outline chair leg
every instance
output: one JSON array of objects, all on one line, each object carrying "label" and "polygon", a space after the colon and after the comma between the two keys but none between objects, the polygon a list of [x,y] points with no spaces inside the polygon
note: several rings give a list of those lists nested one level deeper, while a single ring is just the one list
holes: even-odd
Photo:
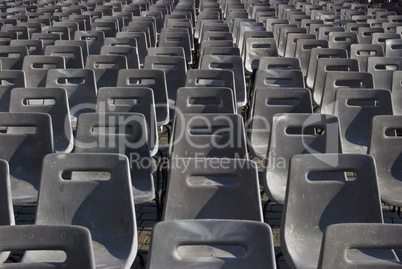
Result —
[{"label": "chair leg", "polygon": [[277,268],[278,269],[280,269],[278,259],[279,261],[279,258],[283,256],[283,255],[282,251],[278,251],[280,252],[276,253],[275,257]]},{"label": "chair leg", "polygon": [[[145,267],[145,262],[144,258],[141,253],[137,252],[137,257],[138,257],[140,261],[140,265],[142,269],[143,268],[144,269]],[[133,265],[130,267],[133,268]]]},{"label": "chair leg", "polygon": [[268,206],[271,201],[269,199],[264,203],[263,210],[263,219],[265,223],[266,220],[266,213]]}]

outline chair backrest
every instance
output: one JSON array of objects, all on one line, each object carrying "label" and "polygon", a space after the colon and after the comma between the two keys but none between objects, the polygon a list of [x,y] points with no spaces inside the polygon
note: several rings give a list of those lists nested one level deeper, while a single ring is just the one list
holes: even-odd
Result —
[{"label": "chair backrest", "polygon": [[0,88],[0,112],[7,112],[9,111],[10,99],[11,90],[14,88],[21,87],[25,87],[26,85],[25,74],[23,71],[19,70],[0,70],[0,79],[1,83]]},{"label": "chair backrest", "polygon": [[264,189],[270,200],[283,205],[285,200],[286,188],[288,180],[288,175],[291,159],[294,155],[301,154],[318,154],[323,155],[329,153],[342,153],[340,138],[340,134],[338,118],[333,115],[302,113],[290,114],[277,114],[273,116],[271,138],[269,142],[269,148],[266,157],[269,161],[268,165],[264,169]]},{"label": "chair backrest", "polygon": [[62,88],[66,89],[68,97],[68,103],[71,116],[77,117],[81,113],[91,112],[95,111],[96,100],[97,90],[95,76],[95,72],[91,69],[52,69],[48,71],[46,87],[55,88]]},{"label": "chair backrest", "polygon": [[[295,155],[291,160],[288,183],[281,228],[281,246],[285,259],[290,266],[299,267],[316,267],[318,263],[323,233],[329,225],[337,223],[349,223],[353,222],[360,223],[382,223],[382,213],[377,182],[375,163],[373,157],[365,154],[323,154],[319,155],[309,154]],[[352,180],[345,180],[338,172],[354,172],[357,176]],[[305,260],[307,254],[309,258]]]},{"label": "chair backrest", "polygon": [[244,61],[245,69],[246,73],[249,74],[258,69],[259,63],[260,58],[265,57],[273,57],[278,56],[278,53],[275,39],[271,38],[249,38],[244,42],[246,42],[245,49],[245,57]]},{"label": "chair backrest", "polygon": [[335,105],[334,106],[336,91],[341,88],[366,88],[370,89],[374,88],[373,78],[372,74],[367,72],[345,71],[334,71],[332,72],[327,72],[325,78],[324,90],[322,96],[320,106],[321,104],[321,113],[326,114],[333,114]]},{"label": "chair backrest", "polygon": [[45,53],[43,54],[50,56],[60,56],[64,58],[65,62],[66,68],[83,68],[84,66],[82,51],[81,47],[77,46],[72,46],[48,45],[45,49]]},{"label": "chair backrest", "polygon": [[28,55],[28,48],[23,46],[0,46],[0,60],[2,64],[1,68],[3,69],[1,70],[20,70],[22,69],[23,61],[25,56]]},{"label": "chair backrest", "polygon": [[[90,231],[86,228],[73,225],[20,225],[16,226],[0,226],[0,250],[2,253],[7,250],[16,251],[25,251],[29,250],[34,251],[38,251],[49,250],[49,255],[43,255],[42,260],[30,261],[24,261],[18,264],[18,268],[30,268],[38,266],[46,266],[49,262],[53,262],[53,266],[58,267],[75,267],[86,266],[84,268],[95,269],[95,262],[92,248],[92,244]],[[58,259],[52,255],[58,251],[62,250],[65,254],[67,259]],[[2,268],[11,268],[16,267],[16,264],[10,263],[2,263]]]},{"label": "chair backrest", "polygon": [[245,74],[243,62],[242,58],[240,56],[228,55],[204,55],[201,60],[201,69],[210,70],[229,70],[233,71],[235,80],[235,93],[237,105],[239,107],[244,105],[247,101],[245,81]]},{"label": "chair backrest", "polygon": [[148,49],[148,56],[179,56],[184,58],[185,57],[185,53],[183,48],[181,47],[152,47]]},{"label": "chair backrest", "polygon": [[384,51],[381,45],[375,44],[352,44],[350,48],[350,58],[353,59],[357,59],[359,62],[359,70],[362,72],[367,72],[367,66],[368,58],[373,57],[379,57],[384,56]]},{"label": "chair backrest", "polygon": [[385,56],[388,57],[402,57],[402,39],[389,39],[385,41]]},{"label": "chair backrest", "polygon": [[[214,166],[213,158],[175,158],[172,165],[167,190],[166,201],[163,214],[163,220],[188,219],[240,219],[247,220],[262,221],[261,198],[260,200],[258,178],[256,164],[252,161],[244,159],[236,159],[226,158],[224,159],[227,166],[224,170],[222,166]],[[188,164],[184,169],[183,163]],[[184,202],[187,207],[182,207]]]},{"label": "chair backrest", "polygon": [[48,56],[36,55],[30,56],[30,55],[24,57],[22,70],[25,72],[26,78],[26,87],[45,87],[46,85],[47,74],[49,69],[65,69],[65,61],[63,57],[59,56]]},{"label": "chair backrest", "polygon": [[301,69],[300,65],[300,61],[298,58],[294,57],[261,57],[259,60],[259,64],[258,69],[269,69],[276,70],[274,69],[287,70],[292,69],[296,70],[300,70]]},{"label": "chair backrest", "polygon": [[[10,172],[8,162],[4,160],[0,160],[0,176],[1,174],[0,181],[1,186],[0,191],[1,191],[0,202],[0,227],[5,226],[14,225],[15,223],[13,207],[12,200],[12,196],[10,180]],[[4,255],[0,254],[0,260],[2,263],[5,259]]]},{"label": "chair backrest", "polygon": [[358,38],[359,44],[371,44],[372,38],[372,34],[375,33],[383,33],[384,31],[384,29],[380,27],[359,27],[358,30]]},{"label": "chair backrest", "polygon": [[402,70],[402,57],[369,57],[367,64],[367,72],[372,73],[374,82],[374,87],[378,89],[391,89],[392,85],[392,75],[395,70]]},{"label": "chair backrest", "polygon": [[187,73],[186,78],[186,82],[185,87],[226,87],[232,89],[233,95],[232,93],[233,99],[234,104],[236,104],[235,78],[233,71],[229,70],[216,70],[194,69],[190,69]]},{"label": "chair backrest", "polygon": [[52,129],[54,148],[55,152],[69,153],[73,148],[73,136],[69,110],[67,93],[65,89],[61,88],[16,88],[12,90],[10,100],[10,112],[45,113],[50,114],[52,121]]},{"label": "chair backrest", "polygon": [[185,79],[187,71],[187,64],[185,58],[176,56],[170,56],[172,57],[164,56],[147,56],[144,65],[144,69],[155,70],[160,70],[164,71],[166,79],[166,84],[167,90],[168,100],[170,104],[174,104],[176,99],[177,93],[178,88],[185,86]]},{"label": "chair backrest", "polygon": [[402,206],[402,201],[400,194],[399,196],[402,183],[402,179],[400,159],[401,145],[401,130],[402,126],[401,122],[402,116],[398,115],[399,116],[388,115],[390,116],[375,116],[372,121],[370,142],[368,150],[368,153],[373,156],[376,160],[379,187],[382,201],[390,205],[397,206]]},{"label": "chair backrest", "polygon": [[178,89],[178,95],[175,106],[175,115],[182,113],[185,114],[192,114],[211,113],[215,114],[222,113],[236,113],[236,107],[234,102],[233,91],[231,88],[219,86],[213,87],[207,87],[197,86],[199,87],[186,86]]},{"label": "chair backrest", "polygon": [[7,130],[0,135],[0,158],[9,162],[13,204],[19,205],[37,201],[37,197],[40,181],[40,175],[43,158],[48,154],[53,153],[53,147],[51,117],[47,114],[41,113],[8,113],[4,112],[0,114],[0,125]]},{"label": "chair backrest", "polygon": [[290,33],[287,35],[287,39],[285,51],[285,57],[295,57],[297,41],[299,39],[316,39],[316,36],[312,34],[302,33]]},{"label": "chair backrest", "polygon": [[188,64],[192,64],[193,59],[192,58],[192,53],[190,39],[188,31],[184,32],[172,32],[162,31],[159,38],[159,42],[158,46],[161,47],[182,47],[184,50],[186,59]]},{"label": "chair backrest", "polygon": [[304,39],[300,39],[296,41],[296,46],[295,57],[299,58],[300,60],[301,65],[301,69],[304,75],[307,74],[307,71],[309,67],[309,63],[311,52],[312,49],[317,48],[328,48],[328,41],[326,40]]},{"label": "chair backrest", "polygon": [[[131,187],[128,158],[119,154],[51,154],[45,157],[42,173],[40,196],[38,200],[35,225],[77,225],[86,227],[91,232],[95,262],[99,265],[129,266],[134,260],[137,250],[136,222],[132,189]],[[24,258],[28,261],[35,261],[36,257],[35,252],[28,252]]]},{"label": "chair backrest", "polygon": [[127,59],[127,68],[132,69],[139,69],[140,67],[137,48],[136,47],[128,46],[102,46],[101,50],[100,55],[118,55],[125,56]]},{"label": "chair backrest", "polygon": [[97,113],[124,112],[122,113],[129,112],[139,113],[144,114],[147,125],[148,139],[151,156],[155,155],[158,150],[158,132],[156,118],[154,97],[154,93],[152,89],[147,87],[107,87],[99,89],[97,97]]},{"label": "chair backrest", "polygon": [[137,47],[140,64],[141,66],[144,64],[147,53],[148,48],[148,44],[147,37],[145,32],[118,32],[116,35],[117,38],[131,38],[136,40],[137,42]]},{"label": "chair backrest", "polygon": [[76,31],[74,35],[74,40],[79,40],[86,41],[88,45],[88,50],[89,54],[95,54],[93,55],[99,54],[105,38],[105,36],[104,32],[100,31],[89,31],[89,28],[88,31]]},{"label": "chair backrest", "polygon": [[265,69],[261,69],[256,72],[254,84],[254,89],[264,88],[269,87],[283,87],[287,88],[290,87],[295,87],[304,88],[304,82],[303,75],[301,70],[287,70]]},{"label": "chair backrest", "polygon": [[147,87],[152,88],[155,102],[156,117],[158,125],[159,126],[163,125],[168,123],[169,119],[168,101],[167,92],[166,79],[164,71],[160,70],[140,69],[122,69],[118,74],[118,78],[117,87]]},{"label": "chair backrest", "polygon": [[[392,249],[400,249],[402,246],[402,242],[399,237],[393,236],[402,232],[402,225],[398,224],[368,223],[339,223],[330,225],[327,227],[323,236],[318,266],[319,269],[327,269],[336,267],[361,269],[370,267],[387,268],[394,268],[401,265],[395,253]],[[357,249],[360,252],[370,253],[366,259],[359,260],[359,256],[354,253]]]},{"label": "chair backrest", "polygon": [[211,114],[184,114],[176,118],[174,128],[172,131],[172,140],[170,144],[169,154],[172,159],[178,157],[189,158],[193,157],[200,158],[209,158],[213,157],[222,158],[237,158],[246,159],[248,158],[245,134],[244,124],[241,116],[236,114],[221,114],[217,115]]},{"label": "chair backrest", "polygon": [[285,51],[287,43],[288,38],[288,34],[295,33],[302,33],[307,34],[307,32],[305,28],[291,27],[282,27],[280,33],[278,43],[278,54],[281,56],[285,56]]},{"label": "chair backrest", "polygon": [[317,68],[314,85],[313,97],[315,104],[320,105],[323,94],[325,90],[326,74],[330,72],[337,71],[354,71],[358,72],[359,70],[358,61],[354,59],[338,58],[340,59],[326,58],[322,58],[317,60]]},{"label": "chair backrest", "polygon": [[243,268],[245,264],[254,268],[262,264],[268,268],[275,269],[276,267],[273,246],[273,242],[271,228],[266,224],[253,221],[235,220],[177,220],[175,221],[166,221],[160,222],[154,226],[151,238],[150,249],[147,265],[147,268],[151,269],[163,267],[184,267],[193,268],[201,266],[205,266],[209,268],[222,267],[226,267],[236,269]]},{"label": "chair backrest", "polygon": [[43,48],[42,41],[38,40],[18,40],[14,39],[10,41],[10,46],[24,46],[28,48],[28,54],[31,55],[43,55]]},{"label": "chair backrest", "polygon": [[51,25],[53,26],[47,26],[43,27],[41,32],[44,33],[50,33],[55,34],[53,33],[59,34],[62,40],[70,40],[70,35],[69,28],[66,26],[55,26]]},{"label": "chair backrest", "polygon": [[353,32],[330,32],[328,36],[328,42],[329,48],[340,49],[346,49],[350,56],[350,46],[353,44],[357,44],[358,42],[357,38],[357,34]]},{"label": "chair backrest", "polygon": [[260,88],[255,91],[250,110],[249,119],[247,122],[248,144],[251,153],[256,157],[260,159],[263,159],[267,157],[268,150],[272,127],[272,121],[275,114],[282,113],[312,113],[312,108],[311,93],[308,89],[298,88],[282,88],[272,87],[270,88]]},{"label": "chair backrest", "polygon": [[367,149],[369,144],[372,120],[374,116],[381,115],[392,115],[393,111],[392,107],[391,94],[390,90],[357,89],[338,89],[336,93],[336,102],[334,106],[334,114],[338,116],[341,127],[342,147],[344,152],[353,153],[367,153]]},{"label": "chair backrest", "polygon": [[394,71],[392,79],[392,89],[391,87],[392,93],[392,98],[394,113],[394,115],[402,115],[402,71]]},{"label": "chair backrest", "polygon": [[314,88],[314,84],[316,77],[318,60],[321,58],[347,58],[348,52],[344,49],[339,49],[319,48],[313,48],[310,53],[310,56],[308,65],[308,69],[306,75],[306,84],[308,88],[312,89]]},{"label": "chair backrest", "polygon": [[89,50],[87,41],[83,40],[56,40],[54,45],[59,46],[78,46],[81,48],[82,56],[82,57],[84,64],[84,66],[86,61],[88,54],[89,56]]},{"label": "chair backrest", "polygon": [[155,195],[153,179],[151,173],[151,161],[148,140],[148,133],[144,115],[137,113],[83,113],[78,118],[76,135],[75,152],[80,153],[118,153],[127,156],[130,160],[130,171],[135,203],[142,203],[147,202],[153,199]]},{"label": "chair backrest", "polygon": [[105,87],[116,87],[118,78],[118,73],[120,69],[128,69],[127,57],[122,55],[88,55],[85,68],[94,70],[95,75],[96,79],[96,83],[98,88]]},{"label": "chair backrest", "polygon": [[385,51],[385,44],[386,40],[400,39],[401,37],[401,35],[400,34],[392,33],[373,33],[372,36],[372,44],[378,44],[382,46],[384,51]]},{"label": "chair backrest", "polygon": [[44,48],[49,45],[55,45],[55,41],[60,40],[62,40],[60,34],[54,33],[33,33],[31,39],[34,40],[41,40]]}]

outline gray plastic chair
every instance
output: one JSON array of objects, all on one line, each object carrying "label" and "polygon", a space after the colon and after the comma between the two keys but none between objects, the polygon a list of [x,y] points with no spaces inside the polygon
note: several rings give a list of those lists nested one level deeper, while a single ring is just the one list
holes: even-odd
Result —
[{"label": "gray plastic chair", "polygon": [[44,48],[49,45],[55,45],[55,41],[60,40],[62,40],[60,34],[56,33],[33,33],[31,39],[32,40],[38,40],[42,41],[42,44]]},{"label": "gray plastic chair", "polygon": [[127,25],[128,26],[135,26],[133,25],[142,26],[146,26],[149,30],[150,35],[151,43],[150,42],[151,47],[155,47],[157,38],[157,32],[155,19],[142,17],[133,16],[129,21]]},{"label": "gray plastic chair", "polygon": [[[320,106],[322,97],[323,97],[323,93],[327,90],[325,87],[326,79],[326,75],[331,72],[338,71],[353,71],[358,72],[359,70],[358,61],[354,59],[338,58],[340,59],[326,58],[320,58],[317,62],[316,72],[314,86],[313,97],[314,103]],[[331,111],[326,113],[332,113]]]},{"label": "gray plastic chair", "polygon": [[[305,154],[294,156],[291,160],[287,190],[281,227],[281,248],[287,263],[293,268],[317,268],[323,235],[329,225],[339,223],[379,223],[383,222],[374,158],[365,154],[326,154],[316,155]],[[357,176],[353,179],[346,180],[340,172],[354,172]],[[365,255],[361,252],[356,251],[356,256],[364,259]],[[388,256],[396,256],[390,250]]]},{"label": "gray plastic chair", "polygon": [[298,39],[296,43],[295,57],[296,57],[300,59],[301,69],[304,75],[306,75],[309,67],[309,63],[311,52],[312,49],[317,48],[328,48],[328,41],[326,40],[304,39]]},{"label": "gray plastic chair", "polygon": [[52,121],[52,129],[54,148],[54,152],[67,153],[73,149],[73,136],[68,103],[68,98],[66,90],[62,88],[16,88],[12,90],[10,100],[10,112],[45,113],[50,114]]},{"label": "gray plastic chair", "polygon": [[402,207],[402,201],[401,197],[402,191],[402,177],[400,171],[401,165],[399,161],[400,159],[401,141],[400,133],[402,116],[375,116],[373,119],[371,129],[371,136],[368,151],[376,160],[379,187],[381,196],[381,200],[390,205]]},{"label": "gray plastic chair", "polygon": [[353,44],[357,44],[358,42],[357,38],[357,34],[353,32],[330,32],[328,36],[328,40],[329,48],[340,49],[346,49],[350,56],[350,46]]},{"label": "gray plastic chair", "polygon": [[367,64],[367,72],[372,73],[374,82],[374,87],[378,89],[391,89],[392,85],[392,75],[395,70],[402,70],[402,57],[369,57]]},{"label": "gray plastic chair", "polygon": [[261,69],[256,72],[254,83],[254,90],[261,88],[272,87],[295,87],[304,88],[304,79],[301,70],[291,70]]},{"label": "gray plastic chair", "polygon": [[372,38],[372,34],[375,33],[383,33],[384,31],[384,29],[379,27],[359,27],[358,30],[358,38],[359,44],[371,44]]},{"label": "gray plastic chair", "polygon": [[[134,261],[137,251],[137,233],[133,194],[131,187],[128,158],[119,154],[52,154],[45,157],[42,171],[41,190],[38,201],[35,225],[77,225],[86,227],[91,233],[94,257],[96,267],[118,268],[129,267]],[[24,262],[34,262],[43,260],[41,256],[34,252],[27,252],[24,257]],[[58,257],[53,253],[52,257]]]},{"label": "gray plastic chair", "polygon": [[282,27],[280,31],[279,40],[277,40],[278,42],[278,54],[281,56],[285,56],[285,50],[287,45],[288,35],[288,34],[295,33],[302,33],[307,34],[307,32],[305,28],[286,27]]},{"label": "gray plastic chair", "polygon": [[2,82],[0,86],[0,112],[9,112],[10,98],[11,91],[13,88],[24,87],[26,86],[25,74],[23,71],[19,70],[0,70],[0,79]]},{"label": "gray plastic chair", "polygon": [[[13,212],[12,196],[10,182],[10,175],[8,162],[4,160],[0,160],[0,183],[1,187],[0,189],[1,193],[0,198],[0,228],[4,226],[12,226],[15,224],[14,211]],[[0,263],[3,263],[8,257],[10,253],[4,250],[5,251],[0,251]]]},{"label": "gray plastic chair", "polygon": [[234,74],[235,82],[235,94],[236,98],[237,106],[240,107],[245,105],[247,101],[245,81],[245,74],[243,61],[240,56],[226,55],[204,55],[201,60],[201,69],[210,70],[232,70]]},{"label": "gray plastic chair", "polygon": [[124,112],[122,113],[129,112],[140,113],[144,115],[146,120],[148,137],[149,148],[151,156],[154,156],[158,150],[158,132],[156,120],[156,116],[154,98],[154,93],[152,89],[147,87],[108,87],[104,88],[100,88],[97,97],[97,113]]},{"label": "gray plastic chair", "polygon": [[276,267],[274,254],[272,232],[268,224],[253,221],[235,220],[178,220],[174,221],[166,221],[160,222],[154,226],[151,237],[150,250],[148,257],[147,269],[164,268],[197,268],[201,267],[212,268],[229,268],[238,269],[246,267],[275,269]]},{"label": "gray plastic chair", "polygon": [[100,31],[90,31],[87,27],[88,31],[76,31],[74,35],[74,40],[79,40],[86,41],[88,45],[88,50],[89,54],[91,54],[95,55],[99,54],[105,38],[105,36],[104,32]]},{"label": "gray plastic chair", "polygon": [[59,56],[49,56],[35,55],[31,56],[29,55],[24,57],[23,66],[22,70],[25,72],[26,78],[26,87],[45,87],[46,85],[47,74],[49,69],[65,69],[65,61],[63,57]]},{"label": "gray plastic chair", "polygon": [[169,150],[169,155],[172,159],[180,157],[187,158],[233,158],[248,159],[244,124],[241,116],[236,114],[183,114],[175,119],[174,129],[172,129],[172,138]]},{"label": "gray plastic chair", "polygon": [[94,71],[91,69],[52,69],[48,71],[47,76],[46,87],[55,88],[62,88],[66,89],[68,97],[68,103],[71,116],[76,117],[82,113],[91,112],[95,111],[97,90]]},{"label": "gray plastic chair", "polygon": [[66,68],[83,68],[84,64],[81,47],[77,46],[64,46],[48,45],[45,49],[45,53],[43,54],[50,56],[61,56],[64,58],[65,62]]},{"label": "gray plastic chair", "polygon": [[[401,267],[401,263],[397,261],[398,259],[390,255],[393,252],[392,249],[401,249],[402,243],[399,237],[394,236],[402,232],[402,225],[398,224],[368,223],[338,223],[329,225],[324,232],[318,265],[318,269],[327,269],[336,267],[348,269],[354,268],[358,269],[371,268],[381,268],[388,269]],[[364,250],[365,254],[364,259],[360,259],[354,256],[356,249]],[[388,252],[389,255],[383,255]],[[391,256],[394,259],[389,260]]]},{"label": "gray plastic chair", "polygon": [[265,192],[269,198],[268,203],[273,202],[284,204],[286,196],[286,190],[288,183],[289,170],[291,159],[294,155],[301,154],[318,154],[321,156],[328,153],[342,153],[339,132],[340,134],[338,118],[332,115],[296,113],[298,114],[277,114],[273,117],[271,137],[268,151],[266,155],[268,164],[264,169],[264,176],[263,183]]},{"label": "gray plastic chair", "polygon": [[402,57],[402,39],[389,39],[385,41],[385,56],[388,57]]},{"label": "gray plastic chair", "polygon": [[166,86],[169,104],[174,105],[176,99],[177,93],[177,89],[185,86],[185,79],[187,71],[187,66],[186,59],[182,57],[174,56],[169,57],[167,56],[147,56],[144,65],[144,69],[155,70],[160,70],[164,71],[166,79]]},{"label": "gray plastic chair", "polygon": [[233,89],[226,87],[204,87],[200,86],[194,87],[190,87],[186,86],[178,89],[178,96],[176,101],[175,110],[175,114],[179,113],[188,114],[200,114],[204,113],[217,114],[222,113],[227,114],[236,112],[236,108],[233,95]]},{"label": "gray plastic chair", "polygon": [[[187,73],[186,78],[186,82],[185,87],[226,87],[232,90],[233,101],[235,105],[236,103],[235,79],[233,71],[229,70],[214,70],[194,69],[190,69]],[[237,106],[235,106],[235,111],[237,110]]]},{"label": "gray plastic chair", "polygon": [[402,71],[394,71],[392,79],[392,89],[391,87],[392,94],[392,98],[394,113],[394,115],[402,115]]},{"label": "gray plastic chair", "polygon": [[130,169],[131,179],[135,203],[141,203],[148,202],[154,198],[155,192],[153,178],[151,172],[152,168],[148,142],[148,133],[144,115],[137,113],[84,113],[78,116],[75,149],[75,153],[94,153],[98,154],[107,153],[118,153],[127,156],[130,160]]},{"label": "gray plastic chair", "polygon": [[345,88],[365,88],[370,89],[374,88],[373,77],[370,73],[365,72],[347,71],[335,71],[331,72],[327,72],[325,79],[324,89],[321,100],[321,114],[333,114],[335,107],[335,96],[338,89]]},{"label": "gray plastic chair", "polygon": [[287,35],[287,39],[285,51],[285,57],[295,57],[296,50],[297,40],[302,39],[316,39],[316,36],[312,34],[300,33],[290,33]]},{"label": "gray plastic chair", "polygon": [[261,57],[259,61],[259,64],[258,69],[264,69],[279,70],[289,70],[293,69],[295,70],[299,70],[301,69],[300,65],[300,61],[298,58],[292,57]]},{"label": "gray plastic chair", "polygon": [[27,47],[21,46],[0,46],[0,60],[2,63],[2,70],[20,70],[22,69],[23,61],[25,56],[28,55],[28,51]]},{"label": "gray plastic chair", "polygon": [[381,45],[375,44],[352,44],[350,48],[350,58],[353,59],[357,59],[359,62],[359,70],[362,72],[367,72],[367,66],[368,58],[373,57],[379,57],[384,56],[384,51]]},{"label": "gray plastic chair", "polygon": [[132,69],[121,69],[118,75],[117,87],[148,87],[153,89],[156,109],[156,117],[158,126],[166,125],[169,121],[169,117],[168,102],[166,80],[165,75],[163,70]]},{"label": "gray plastic chair", "polygon": [[[95,269],[95,264],[90,231],[84,227],[68,225],[19,225],[17,226],[4,226],[0,227],[0,251],[10,250],[15,251],[37,250],[38,251],[49,250],[49,255],[44,255],[42,262],[36,261],[32,263],[28,262],[16,263],[2,263],[1,268],[36,268],[55,267],[76,268],[83,267],[91,269]],[[63,251],[66,256],[65,260],[52,257],[52,251]]]},{"label": "gray plastic chair", "polygon": [[2,112],[0,115],[0,124],[7,132],[0,135],[0,159],[4,159],[9,163],[10,171],[10,176],[13,204],[18,205],[29,203],[36,202],[40,183],[40,170],[42,165],[42,161],[45,156],[53,152],[51,117],[47,114],[41,113],[8,113]]},{"label": "gray plastic chair", "polygon": [[367,149],[369,145],[371,128],[371,124],[374,116],[381,115],[392,115],[393,111],[392,107],[391,94],[390,90],[357,89],[338,89],[336,93],[336,102],[334,106],[334,114],[338,116],[341,127],[341,139],[343,152],[352,153],[367,153]]},{"label": "gray plastic chair", "polygon": [[249,38],[244,42],[246,42],[245,49],[245,60],[244,58],[245,71],[248,75],[252,73],[258,69],[259,63],[260,58],[265,57],[273,57],[278,56],[278,52],[275,39],[271,38]]},{"label": "gray plastic chair", "polygon": [[91,27],[91,31],[101,31],[105,34],[105,38],[110,37],[115,37],[119,27],[117,23],[112,21],[106,21],[103,19],[96,19],[92,22]]},{"label": "gray plastic chair", "polygon": [[247,121],[248,145],[251,153],[259,159],[263,159],[267,157],[271,134],[272,126],[272,121],[275,114],[282,113],[312,113],[312,108],[311,93],[308,89],[298,88],[260,88],[255,91],[250,109],[249,120]]},{"label": "gray plastic chair", "polygon": [[23,46],[27,47],[29,56],[30,55],[43,55],[43,48],[42,41],[38,40],[17,40],[15,39],[10,41],[10,46]]},{"label": "gray plastic chair", "polygon": [[394,33],[373,33],[372,36],[372,44],[379,44],[382,46],[384,51],[385,51],[385,44],[386,40],[400,39],[402,37],[398,34]]},{"label": "gray plastic chair", "polygon": [[125,56],[127,59],[127,68],[130,69],[139,69],[140,67],[137,48],[136,47],[128,46],[102,46],[101,49],[100,55],[118,55]]},{"label": "gray plastic chair", "polygon": [[310,53],[310,56],[308,65],[308,69],[306,75],[306,84],[309,89],[313,89],[314,88],[314,84],[316,77],[318,60],[321,58],[347,58],[347,51],[343,49],[339,49],[319,48],[313,48]]},{"label": "gray plastic chair", "polygon": [[187,32],[172,32],[162,31],[162,32],[159,37],[159,47],[181,47],[184,49],[185,53],[185,57],[187,61],[187,63],[191,65],[193,60],[192,58],[192,54],[190,40],[189,33]]},{"label": "gray plastic chair", "polygon": [[42,27],[42,33],[50,33],[54,34],[55,33],[60,35],[60,39],[63,40],[70,40],[70,35],[69,28],[66,26],[55,26],[51,25],[53,26],[48,26]]},{"label": "gray plastic chair", "polygon": [[[163,220],[190,219],[237,219],[258,221],[262,221],[261,202],[259,192],[259,187],[256,164],[252,161],[244,159],[224,159],[226,165],[224,169],[220,165],[214,166],[214,158],[174,158],[172,163],[167,190],[167,194],[166,201],[163,213]],[[186,169],[182,164],[187,163]]]},{"label": "gray plastic chair", "polygon": [[117,85],[118,77],[119,70],[128,68],[127,57],[120,55],[89,55],[87,58],[85,68],[94,70],[95,75],[96,79],[96,84],[98,88],[105,87],[114,87]]}]

